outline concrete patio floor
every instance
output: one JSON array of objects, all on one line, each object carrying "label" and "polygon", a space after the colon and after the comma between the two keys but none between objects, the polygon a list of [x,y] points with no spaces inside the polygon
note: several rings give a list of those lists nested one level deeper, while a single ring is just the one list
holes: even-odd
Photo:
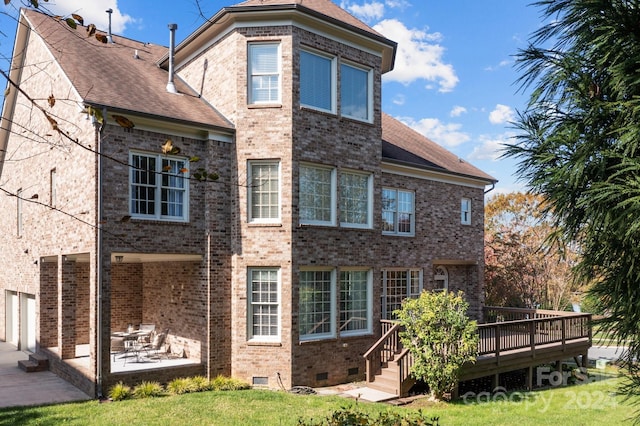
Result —
[{"label": "concrete patio floor", "polygon": [[26,373],[18,367],[18,361],[28,359],[28,353],[16,350],[15,346],[0,340],[0,408],[6,407],[39,405],[88,400],[92,398],[66,381],[49,371]]}]

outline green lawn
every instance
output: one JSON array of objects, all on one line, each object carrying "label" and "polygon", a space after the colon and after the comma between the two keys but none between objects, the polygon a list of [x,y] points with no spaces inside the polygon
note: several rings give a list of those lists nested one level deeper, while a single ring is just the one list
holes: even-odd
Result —
[{"label": "green lawn", "polygon": [[[335,396],[305,396],[273,391],[247,390],[208,392],[128,401],[101,403],[96,401],[27,408],[12,408],[0,410],[0,425],[56,425],[60,424],[79,425],[226,425],[296,425],[299,418],[321,418],[342,407],[356,405],[355,401]],[[397,407],[381,404],[359,402],[356,408],[371,412],[390,410],[416,410],[420,408],[431,416],[439,416],[441,425],[580,425],[621,424],[635,415],[636,408],[631,404],[640,402],[640,397],[628,401],[615,391],[622,380],[612,375],[591,377],[588,384],[577,385],[527,393],[514,392],[509,394],[485,395],[467,395],[466,401],[459,401],[455,403],[431,403],[425,399],[420,399],[407,406]]]}]

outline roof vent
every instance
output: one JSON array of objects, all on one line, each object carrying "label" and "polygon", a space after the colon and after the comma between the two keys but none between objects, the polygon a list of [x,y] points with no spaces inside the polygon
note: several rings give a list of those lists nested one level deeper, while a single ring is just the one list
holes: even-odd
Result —
[{"label": "roof vent", "polygon": [[108,13],[108,27],[107,42],[112,44],[113,43],[112,32],[112,24],[111,26],[112,20],[111,21],[113,10],[110,8],[106,10],[106,13]]},{"label": "roof vent", "polygon": [[168,25],[170,32],[169,60],[169,66],[168,73],[169,75],[167,84],[166,89],[169,93],[178,93],[174,84],[174,62],[175,40],[175,32],[177,28],[177,24],[173,23]]}]

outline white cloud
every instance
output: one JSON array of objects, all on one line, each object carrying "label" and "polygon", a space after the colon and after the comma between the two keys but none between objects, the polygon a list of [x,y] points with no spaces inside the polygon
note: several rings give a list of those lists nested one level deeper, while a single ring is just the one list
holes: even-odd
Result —
[{"label": "white cloud", "polygon": [[392,102],[396,105],[404,105],[406,101],[406,99],[404,95],[399,93],[397,94],[396,94],[392,100]]},{"label": "white cloud", "polygon": [[49,3],[41,4],[43,8],[55,15],[66,16],[75,13],[83,17],[85,26],[92,23],[99,29],[106,31],[108,28],[108,22],[109,18],[106,9],[112,9],[112,32],[115,34],[122,34],[128,25],[137,22],[134,18],[129,15],[123,14],[118,7],[118,0],[94,0],[90,1],[84,0],[68,0],[63,2]]},{"label": "white cloud", "polygon": [[381,19],[384,15],[384,10],[385,4],[378,2],[365,3],[362,5],[354,4],[350,4],[343,1],[340,6],[347,10],[360,19],[364,21],[369,22],[373,20],[377,20]]},{"label": "white cloud", "polygon": [[439,119],[431,118],[424,118],[417,121],[409,117],[401,117],[398,119],[420,133],[437,143],[444,146],[453,147],[460,145],[470,140],[470,136],[466,133],[460,131],[461,124],[455,123],[442,123]]},{"label": "white cloud", "polygon": [[482,135],[479,138],[479,145],[475,146],[471,153],[467,157],[470,161],[479,160],[484,160],[497,161],[503,153],[506,144],[513,143],[514,134],[511,132],[507,132],[502,134],[494,136]]},{"label": "white cloud", "polygon": [[423,30],[409,29],[400,21],[392,19],[382,21],[373,27],[377,31],[386,37],[398,43],[394,70],[384,75],[383,79],[387,81],[397,81],[406,85],[422,78],[431,83],[437,83],[440,92],[449,92],[455,87],[459,80],[452,65],[444,63],[442,58],[445,50],[438,42],[442,40],[442,35],[438,33],[429,33]]},{"label": "white cloud", "polygon": [[485,67],[484,71],[496,71],[502,68],[509,66],[514,62],[510,60],[503,60],[499,62],[497,66],[489,66]]},{"label": "white cloud", "polygon": [[489,121],[493,124],[500,124],[509,122],[514,120],[515,116],[515,112],[511,107],[501,104],[497,104],[494,110],[490,112],[489,117]]},{"label": "white cloud", "polygon": [[462,114],[467,112],[467,110],[465,107],[461,106],[454,106],[452,110],[450,112],[450,116],[453,117],[458,117]]}]

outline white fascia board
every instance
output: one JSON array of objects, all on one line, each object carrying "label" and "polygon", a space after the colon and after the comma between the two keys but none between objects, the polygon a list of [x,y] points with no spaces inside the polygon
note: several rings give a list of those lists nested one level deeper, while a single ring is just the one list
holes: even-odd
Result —
[{"label": "white fascia board", "polygon": [[400,165],[382,161],[381,166],[381,171],[384,173],[392,174],[420,179],[469,187],[484,190],[487,185],[491,185],[491,182],[476,178],[449,173],[409,166],[407,165]]}]

